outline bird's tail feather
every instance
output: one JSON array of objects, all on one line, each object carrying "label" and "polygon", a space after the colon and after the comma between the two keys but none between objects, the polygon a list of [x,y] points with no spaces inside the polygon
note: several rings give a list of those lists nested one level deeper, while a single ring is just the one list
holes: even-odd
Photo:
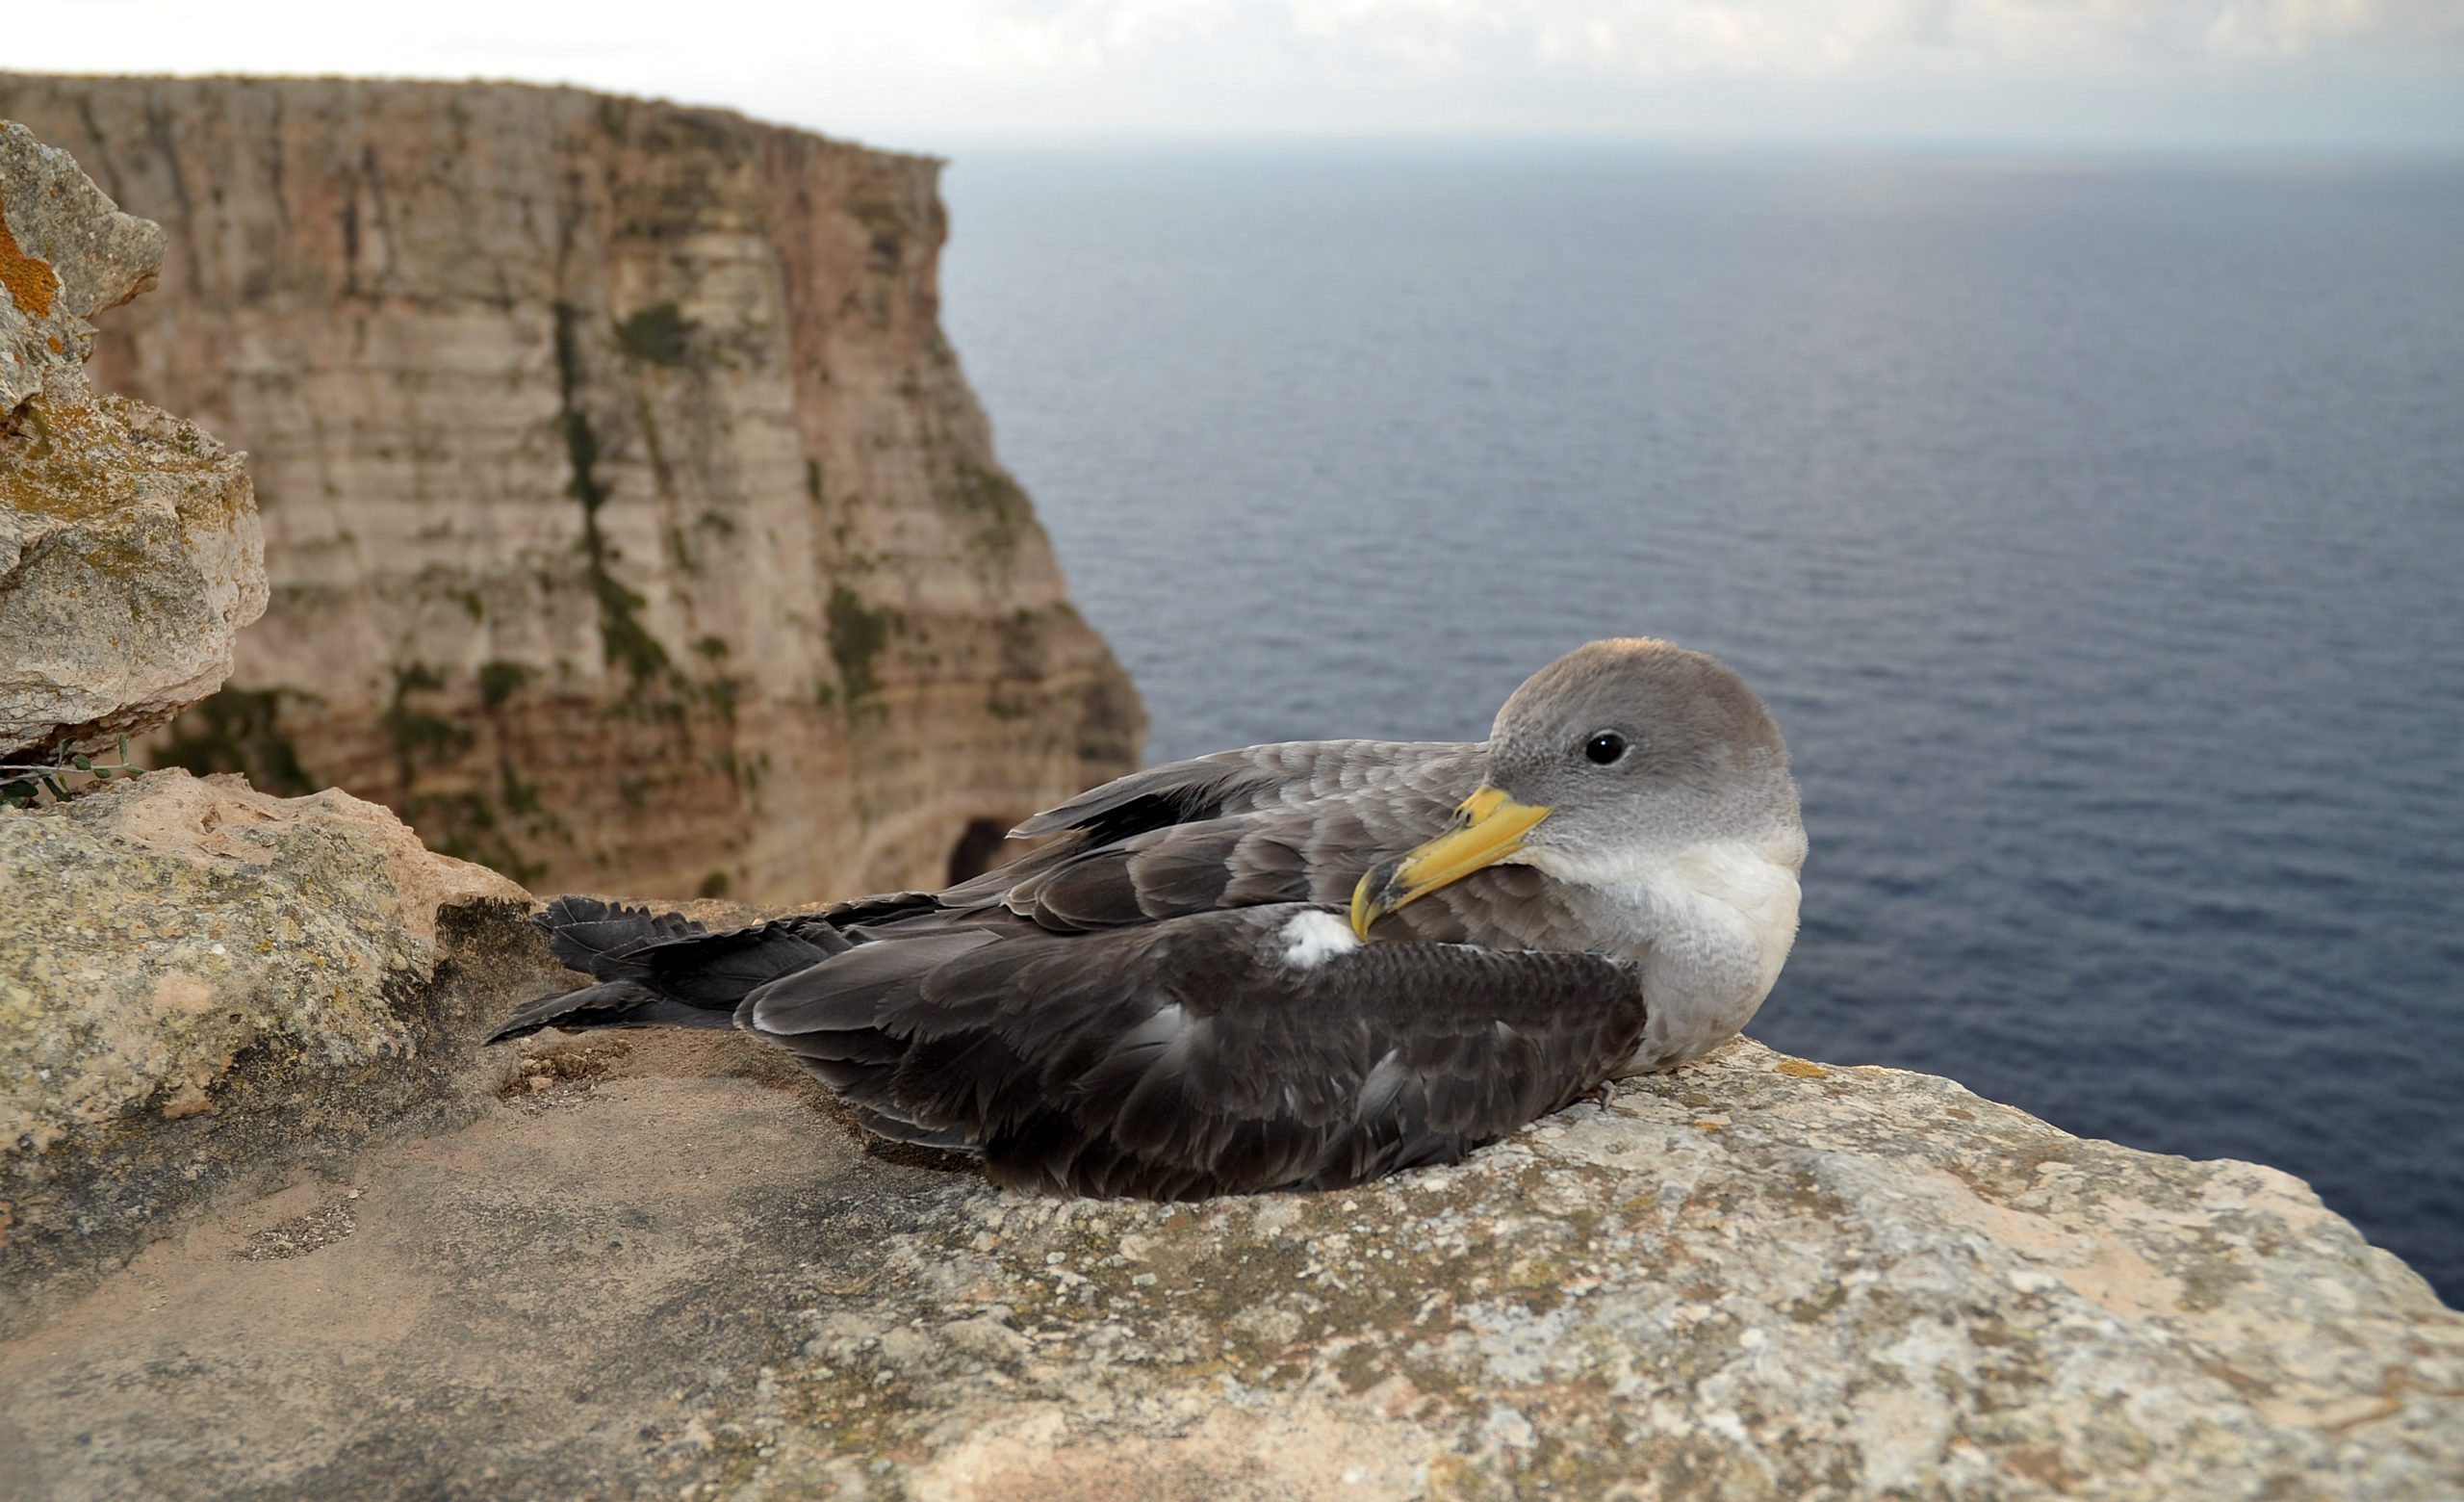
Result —
[{"label": "bird's tail feather", "polygon": [[751,990],[842,952],[850,944],[825,921],[788,919],[714,933],[682,916],[570,895],[557,898],[532,919],[560,961],[596,978],[601,984],[541,997],[524,1005],[488,1038],[491,1043],[521,1037],[550,1026],[575,1030],[612,1026],[733,1027],[733,1011]]},{"label": "bird's tail feather", "polygon": [[629,907],[584,896],[567,895],[556,898],[530,921],[547,936],[553,956],[568,967],[606,981],[635,978],[642,972],[642,965],[629,957],[659,944],[707,933],[704,924],[676,914],[658,914],[646,907]]}]

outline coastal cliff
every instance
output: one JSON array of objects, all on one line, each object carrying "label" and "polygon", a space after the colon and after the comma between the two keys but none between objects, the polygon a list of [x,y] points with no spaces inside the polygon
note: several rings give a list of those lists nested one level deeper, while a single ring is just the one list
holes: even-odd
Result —
[{"label": "coastal cliff", "polygon": [[[2086,1141],[1931,1076],[1791,1059],[1743,1039],[1681,1071],[1630,1081],[1448,1164],[1335,1193],[1244,1196],[1194,1205],[1055,1200],[994,1190],[965,1159],[881,1142],[789,1058],[738,1034],[660,1031],[483,1041],[515,1005],[569,979],[526,921],[531,895],[499,873],[429,851],[392,813],[336,790],[286,799],[231,777],[54,769],[45,792],[0,808],[0,1496],[881,1498],[2451,1498],[2464,1468],[2464,1318],[2286,1174]],[[54,756],[203,693],[258,597],[245,473],[197,427],[82,385],[89,315],[144,288],[163,242],[21,129],[1,131],[0,539],[21,547],[0,603],[68,667],[12,733]],[[108,678],[112,630],[196,632],[201,609],[222,624],[177,674]],[[759,910],[706,900],[692,917],[743,922]],[[642,685],[704,683],[654,662]],[[852,700],[892,699],[886,672]]]},{"label": "coastal cliff", "polygon": [[1135,764],[1143,717],[1126,675],[1076,612],[1026,496],[994,460],[988,427],[937,324],[937,256],[946,232],[934,160],[871,150],[712,111],[521,85],[0,76],[0,112],[71,153],[122,206],[168,232],[160,291],[103,329],[91,365],[100,383],[193,417],[247,455],[263,523],[271,607],[239,644],[231,687],[177,721],[154,758],[247,773],[276,793],[330,785],[392,805],[432,845],[544,886],[796,899],[944,881],[1018,816]]}]

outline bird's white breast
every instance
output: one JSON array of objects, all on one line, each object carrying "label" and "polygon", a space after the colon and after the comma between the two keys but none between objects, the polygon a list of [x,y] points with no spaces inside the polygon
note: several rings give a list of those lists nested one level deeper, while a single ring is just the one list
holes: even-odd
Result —
[{"label": "bird's white breast", "polygon": [[1557,880],[1581,888],[1597,906],[1595,931],[1619,936],[1614,946],[1643,961],[1649,1018],[1644,1040],[1629,1063],[1634,1073],[1667,1068],[1700,1055],[1740,1031],[1768,995],[1791,949],[1799,922],[1802,835],[1766,843],[1729,840],[1701,842],[1671,852],[1630,852],[1611,857],[1567,858],[1563,853],[1532,849],[1524,859]]}]

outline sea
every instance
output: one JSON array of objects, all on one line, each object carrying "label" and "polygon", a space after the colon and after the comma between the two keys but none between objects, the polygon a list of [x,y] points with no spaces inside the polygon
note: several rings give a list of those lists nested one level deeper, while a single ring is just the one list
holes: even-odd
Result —
[{"label": "sea", "polygon": [[962,153],[948,169],[944,318],[1008,464],[1032,491],[1082,609],[1125,660],[1151,712],[1150,760],[1290,738],[1476,738],[1524,675],[1588,637],[1660,635],[1726,659],[1765,696],[1789,739],[1812,843],[1795,955],[1750,1032],[1807,1057],[1937,1072],[2070,1130],[2165,1152],[2276,1165],[2464,1304],[2464,164],[2451,160],[1298,145]]}]

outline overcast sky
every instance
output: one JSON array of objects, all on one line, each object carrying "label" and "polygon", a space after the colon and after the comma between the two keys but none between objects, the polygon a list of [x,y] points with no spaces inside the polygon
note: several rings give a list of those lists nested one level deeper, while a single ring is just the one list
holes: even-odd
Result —
[{"label": "overcast sky", "polygon": [[551,80],[719,105],[886,145],[949,151],[998,142],[1328,136],[1648,139],[1687,142],[1822,142],[1970,144],[2464,148],[2464,0],[826,0],[791,7],[730,0],[602,0],[588,6],[509,0],[422,0],[417,6],[303,0],[47,0],[11,29],[2,67],[65,71],[307,72]]}]

